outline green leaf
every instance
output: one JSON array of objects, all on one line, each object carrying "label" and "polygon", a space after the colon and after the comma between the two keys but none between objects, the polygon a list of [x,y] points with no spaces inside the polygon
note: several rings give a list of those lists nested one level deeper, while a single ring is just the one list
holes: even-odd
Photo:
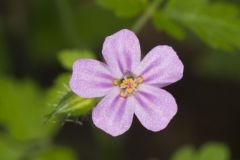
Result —
[{"label": "green leaf", "polygon": [[48,160],[53,159],[71,160],[75,159],[72,152],[68,149],[62,148],[54,148],[49,150],[50,145],[49,140],[55,133],[57,128],[57,123],[44,124],[44,115],[49,112],[48,108],[46,104],[46,93],[39,88],[35,83],[29,80],[15,80],[10,78],[4,77],[0,77],[0,86],[2,94],[0,96],[0,124],[2,128],[0,132],[0,159],[7,160],[30,159]]},{"label": "green leaf", "polygon": [[201,147],[198,153],[198,157],[197,160],[230,160],[230,152],[228,146],[225,145],[221,143],[213,142],[211,142],[206,144]]},{"label": "green leaf", "polygon": [[78,116],[83,115],[87,113],[95,106],[96,100],[97,99],[90,99],[82,98],[73,93],[70,89],[68,83],[69,83],[70,75],[68,74],[65,74],[61,75],[56,79],[55,84],[48,92],[48,100],[50,107],[51,105],[52,110],[47,116],[47,120],[49,120],[55,117],[62,116]]},{"label": "green leaf", "polygon": [[92,51],[86,50],[64,50],[60,52],[58,58],[62,65],[65,69],[70,70],[72,69],[72,66],[75,60],[76,61],[77,59],[84,58],[89,58],[93,59],[97,57],[95,55]]},{"label": "green leaf", "polygon": [[179,40],[181,40],[185,37],[185,33],[183,29],[179,25],[172,21],[170,21],[172,20],[160,11],[159,11],[155,13],[153,17],[153,23],[157,30],[160,31],[164,31],[173,37]]},{"label": "green leaf", "polygon": [[237,48],[240,48],[240,22],[238,16],[239,12],[239,8],[237,6],[226,3],[221,3],[213,2],[211,3],[207,0],[199,0],[195,1],[189,0],[184,1],[174,0],[170,0],[162,11],[163,14],[174,22],[178,23],[188,29],[194,33],[202,40],[207,44],[214,48],[219,49],[223,49],[227,51],[231,51]]},{"label": "green leaf", "polygon": [[35,139],[39,139],[48,137],[55,133],[56,128],[56,124],[51,124],[47,125],[43,124],[44,116],[47,111],[48,113],[47,105],[45,104],[46,100],[44,92],[40,90],[36,84],[31,81],[27,80],[23,81],[16,81],[12,79],[8,78],[2,78],[1,76],[0,82],[0,86],[2,94],[0,94],[0,123],[6,130],[7,134],[17,140],[26,141]]},{"label": "green leaf", "polygon": [[228,147],[222,143],[214,142],[210,142],[201,146],[201,148],[196,151],[192,146],[185,146],[176,151],[171,158],[171,160],[230,160],[230,151]]},{"label": "green leaf", "polygon": [[52,146],[50,143],[43,140],[39,141],[32,141],[28,143],[21,141],[16,141],[7,135],[1,134],[0,135],[0,159],[3,160],[20,160],[24,159],[28,160],[75,160],[77,159],[75,153],[69,148],[64,147],[60,146]]},{"label": "green leaf", "polygon": [[148,1],[149,0],[97,0],[97,3],[101,6],[107,9],[114,11],[117,16],[125,18],[129,18],[133,17],[137,15],[143,10],[147,7]]},{"label": "green leaf", "polygon": [[195,152],[196,152],[194,148],[191,146],[185,146],[181,148],[175,152],[171,158],[171,160],[195,160]]},{"label": "green leaf", "polygon": [[18,147],[9,139],[10,138],[2,134],[0,134],[0,159],[3,160],[15,160],[20,159],[21,154],[23,153],[24,147]]}]

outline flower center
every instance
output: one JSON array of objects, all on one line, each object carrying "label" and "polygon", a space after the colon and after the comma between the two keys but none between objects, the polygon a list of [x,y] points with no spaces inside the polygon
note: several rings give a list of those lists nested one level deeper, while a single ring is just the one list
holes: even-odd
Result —
[{"label": "flower center", "polygon": [[120,96],[122,97],[126,97],[133,94],[137,89],[138,85],[143,82],[143,80],[142,76],[135,77],[130,75],[129,77],[129,75],[125,75],[122,79],[118,80],[117,79],[113,80],[113,85],[118,86],[119,86],[120,90]]}]

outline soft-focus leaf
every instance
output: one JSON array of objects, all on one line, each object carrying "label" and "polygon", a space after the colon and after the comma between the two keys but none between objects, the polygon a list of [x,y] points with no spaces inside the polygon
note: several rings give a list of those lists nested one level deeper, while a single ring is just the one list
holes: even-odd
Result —
[{"label": "soft-focus leaf", "polygon": [[198,152],[197,160],[230,160],[230,153],[229,148],[225,145],[221,143],[217,143],[211,142],[209,143],[208,143],[202,146]]},{"label": "soft-focus leaf", "polygon": [[65,147],[56,147],[49,149],[42,153],[36,154],[35,156],[31,157],[31,160],[75,160],[77,159],[75,154],[69,149]]},{"label": "soft-focus leaf", "polygon": [[77,59],[84,58],[89,58],[93,59],[97,57],[95,55],[92,51],[86,50],[64,50],[60,52],[58,58],[62,65],[65,69],[70,70],[72,69],[72,66],[75,60],[76,61]]},{"label": "soft-focus leaf", "polygon": [[228,147],[222,143],[213,142],[209,142],[201,146],[200,149],[196,150],[191,146],[185,146],[179,149],[175,152],[171,158],[171,160],[230,160],[230,151]]},{"label": "soft-focus leaf", "polygon": [[164,31],[173,37],[177,39],[182,40],[184,38],[185,34],[184,30],[179,25],[172,21],[170,21],[172,20],[160,11],[158,11],[158,13],[157,11],[153,17],[153,23],[157,30],[158,28],[158,31]]},{"label": "soft-focus leaf", "polygon": [[107,9],[114,11],[117,16],[122,17],[133,17],[137,15],[147,6],[148,2],[148,0],[97,0],[97,3],[101,6]]},{"label": "soft-focus leaf", "polygon": [[171,158],[171,160],[195,160],[195,152],[196,152],[194,148],[191,146],[185,146],[181,148],[175,152]]},{"label": "soft-focus leaf", "polygon": [[239,6],[233,5],[226,3],[221,3],[213,2],[211,3],[207,0],[199,0],[195,1],[189,0],[182,1],[176,0],[170,0],[162,11],[163,14],[174,22],[176,22],[181,25],[190,30],[194,33],[207,44],[214,48],[218,48],[223,49],[228,51],[233,50],[240,47],[240,21],[238,16],[239,10]]},{"label": "soft-focus leaf", "polygon": [[53,146],[49,143],[45,143],[45,141],[44,140],[38,141],[25,142],[21,141],[16,141],[10,137],[6,135],[0,134],[0,159],[3,160],[54,160],[77,160],[76,156],[73,151],[68,148],[59,146]]},{"label": "soft-focus leaf", "polygon": [[17,81],[10,78],[6,78],[1,77],[0,82],[0,86],[2,94],[0,96],[0,124],[2,128],[0,132],[0,160],[6,160],[33,159],[32,157],[34,154],[34,158],[41,160],[60,159],[67,160],[71,160],[76,159],[72,152],[68,149],[60,149],[48,151],[50,145],[49,140],[51,136],[55,133],[57,127],[56,123],[44,124],[44,115],[49,111],[46,104],[45,92],[44,92],[37,87],[36,84],[31,81],[27,80],[23,81]]},{"label": "soft-focus leaf", "polygon": [[78,116],[83,115],[89,112],[94,105],[95,105],[96,101],[95,99],[88,99],[82,98],[74,94],[70,89],[68,83],[69,83],[70,75],[68,74],[65,74],[61,75],[56,79],[55,84],[48,92],[48,100],[49,104],[52,109],[52,110],[47,116],[47,120],[54,118],[54,117],[63,115],[64,116]]},{"label": "soft-focus leaf", "polygon": [[47,107],[45,104],[45,98],[44,94],[33,82],[29,81],[23,81],[21,82],[13,80],[9,78],[0,78],[0,86],[2,94],[0,94],[0,124],[5,128],[7,133],[12,137],[18,140],[30,140],[42,138],[47,137],[53,133],[55,129],[55,124],[47,125],[43,124],[44,115],[47,111]]},{"label": "soft-focus leaf", "polygon": [[22,148],[16,146],[13,142],[11,142],[9,138],[1,134],[0,135],[0,159],[3,160],[18,160],[20,157],[23,151],[24,147],[20,147]]}]

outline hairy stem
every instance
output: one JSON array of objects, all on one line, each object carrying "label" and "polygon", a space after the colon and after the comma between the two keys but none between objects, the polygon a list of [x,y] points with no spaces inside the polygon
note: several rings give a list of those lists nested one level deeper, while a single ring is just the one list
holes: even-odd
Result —
[{"label": "hairy stem", "polygon": [[163,1],[164,0],[153,0],[152,2],[143,14],[137,21],[132,28],[132,30],[136,33],[138,33],[149,19],[149,17],[150,19],[158,7]]},{"label": "hairy stem", "polygon": [[55,107],[52,112],[47,115],[46,116],[45,123],[48,123],[54,116],[58,111],[62,109],[62,107],[67,103],[67,99],[68,100],[74,96],[76,95],[71,91],[70,91],[64,95]]}]

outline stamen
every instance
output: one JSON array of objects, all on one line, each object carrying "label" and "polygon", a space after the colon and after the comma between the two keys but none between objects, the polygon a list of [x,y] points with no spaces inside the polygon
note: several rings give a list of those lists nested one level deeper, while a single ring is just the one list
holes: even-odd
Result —
[{"label": "stamen", "polygon": [[139,84],[143,82],[143,77],[141,76],[136,77],[132,76],[126,75],[120,80],[115,79],[113,82],[113,85],[118,86],[119,86],[120,90],[120,96],[122,97],[126,97],[132,94],[136,91]]},{"label": "stamen", "polygon": [[142,83],[143,81],[143,77],[142,76],[138,76],[137,79],[137,83]]},{"label": "stamen", "polygon": [[117,86],[118,84],[119,86],[119,81],[115,79],[113,82],[113,85]]},{"label": "stamen", "polygon": [[129,83],[132,83],[133,81],[132,77],[131,79],[130,77],[128,80]]},{"label": "stamen", "polygon": [[135,90],[132,88],[128,88],[127,91],[129,93],[131,93]]},{"label": "stamen", "polygon": [[139,85],[136,83],[134,83],[133,86],[135,88]]},{"label": "stamen", "polygon": [[124,83],[126,84],[128,81],[128,79],[125,79],[121,82]]},{"label": "stamen", "polygon": [[126,87],[126,83],[122,82],[120,85],[120,87],[125,88]]},{"label": "stamen", "polygon": [[128,94],[124,91],[121,91],[120,94],[121,97],[126,97],[127,95]]}]

